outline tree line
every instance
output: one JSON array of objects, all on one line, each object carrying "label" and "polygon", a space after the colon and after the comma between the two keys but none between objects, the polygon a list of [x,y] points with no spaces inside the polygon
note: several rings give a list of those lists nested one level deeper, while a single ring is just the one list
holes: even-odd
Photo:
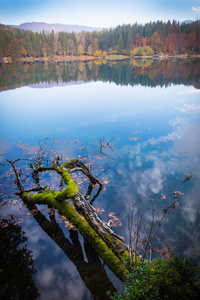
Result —
[{"label": "tree line", "polygon": [[200,25],[198,20],[190,24],[180,23],[175,21],[166,23],[161,21],[147,23],[143,25],[136,23],[133,25],[120,25],[113,29],[112,28],[98,32],[95,31],[91,33],[83,31],[82,33],[68,33],[64,32],[54,33],[54,30],[50,33],[35,33],[10,27],[5,25],[0,25],[0,59],[7,57],[11,59],[19,59],[25,57],[40,57],[69,56],[92,55],[96,57],[116,54],[133,56],[136,55],[153,55],[155,52],[175,55],[180,54],[196,54],[200,53]]}]

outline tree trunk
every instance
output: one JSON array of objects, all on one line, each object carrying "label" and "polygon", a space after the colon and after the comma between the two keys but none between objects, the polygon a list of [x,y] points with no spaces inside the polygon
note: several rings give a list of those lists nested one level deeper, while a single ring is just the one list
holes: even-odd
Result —
[{"label": "tree trunk", "polygon": [[[85,165],[79,160],[74,159],[68,162],[63,163],[60,167],[59,162],[59,157],[55,157],[54,161],[51,167],[47,167],[41,166],[31,165],[32,170],[32,176],[38,186],[33,190],[24,190],[23,186],[20,180],[20,176],[15,166],[15,162],[10,162],[14,170],[17,180],[17,184],[20,190],[19,194],[21,198],[26,204],[29,203],[49,205],[58,210],[59,213],[63,215],[76,227],[86,240],[88,240],[91,245],[98,254],[117,277],[123,281],[125,281],[126,277],[129,273],[123,263],[125,260],[129,258],[129,247],[124,243],[123,238],[116,235],[102,218],[96,213],[94,208],[87,201],[84,196],[79,193],[77,185],[72,177],[72,173],[77,170],[83,172],[89,179],[92,184],[99,184],[102,188],[102,184],[96,179]],[[47,172],[51,170],[56,172],[60,175],[66,186],[66,188],[59,192],[54,190],[44,191],[44,188],[40,187],[39,176],[38,177],[39,172]],[[73,205],[67,200],[67,199],[72,201]]]}]

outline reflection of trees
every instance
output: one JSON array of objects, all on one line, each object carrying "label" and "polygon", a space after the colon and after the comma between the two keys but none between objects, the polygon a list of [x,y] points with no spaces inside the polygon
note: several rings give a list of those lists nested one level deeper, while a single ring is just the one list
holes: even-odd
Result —
[{"label": "reflection of trees", "polygon": [[[91,172],[91,164],[89,160],[85,158],[90,164],[90,171],[80,160],[72,159],[64,166],[70,169],[70,173],[64,170],[64,175],[69,174],[52,183],[49,172],[56,171],[54,178],[56,173],[61,175],[63,171],[57,173],[58,169],[56,166],[61,159],[59,155],[55,155],[55,151],[52,147],[51,141],[48,138],[40,142],[38,147],[31,147],[26,150],[26,158],[21,161],[26,161],[27,165],[21,165],[20,169],[16,168],[15,163],[20,161],[20,158],[14,162],[9,161],[13,168],[16,178],[15,182],[20,190],[14,194],[19,195],[25,205],[35,219],[41,227],[56,243],[76,266],[81,277],[95,299],[106,299],[106,291],[110,290],[114,291],[115,289],[109,279],[99,257],[101,257],[104,263],[120,277],[125,268],[121,261],[110,249],[100,236],[106,235],[107,239],[119,256],[122,257],[120,246],[123,243],[119,238],[97,214],[96,212],[86,200],[83,195],[79,194],[75,182],[70,174],[78,171],[85,175],[88,179],[90,183],[87,192],[87,198],[91,195],[93,188],[97,182],[99,186],[99,190],[92,200],[93,202],[102,189],[103,185],[98,179],[94,178]],[[70,198],[74,204],[76,209],[67,201],[58,201],[67,210],[62,212],[62,207],[58,208],[59,213],[65,221],[65,226],[69,229],[71,241],[65,237],[61,229],[56,222],[54,209],[56,208],[55,203],[48,203],[49,213],[49,220],[44,216],[30,199],[26,198],[26,192],[31,191],[35,193],[33,195],[41,197],[43,195],[43,191],[49,195],[50,190],[54,185],[53,194],[55,191],[55,183],[59,191],[57,195],[63,195],[65,200]],[[79,241],[77,231],[72,231],[77,227],[84,238],[84,251]],[[45,164],[45,175],[40,177],[40,173],[43,164]],[[112,149],[109,141],[106,145],[102,145],[101,147]],[[89,217],[91,225],[83,218],[84,214],[88,220]],[[8,189],[8,193],[13,194],[12,190]],[[96,168],[102,164],[98,162]],[[31,174],[27,169],[27,166],[31,170]],[[83,253],[87,256],[86,262]],[[20,146],[24,149],[26,144]],[[105,154],[101,150],[101,155]],[[34,155],[34,159],[31,159],[32,155]],[[95,226],[95,231],[91,226]],[[100,140],[103,144],[104,139]],[[35,181],[35,187],[32,186]],[[93,160],[93,168],[95,166]],[[81,196],[81,204],[79,199]],[[72,222],[73,226],[68,222]],[[120,266],[120,271],[117,270]],[[28,159],[27,155],[30,155]],[[48,164],[52,164],[52,167]]]},{"label": "reflection of trees", "polygon": [[24,234],[19,225],[14,225],[10,222],[6,221],[6,223],[2,220],[0,225],[8,226],[3,228],[0,226],[0,287],[0,298],[5,300],[12,299],[36,299],[39,295],[39,294],[32,277],[36,271],[34,269],[34,264],[31,252],[24,245],[22,248],[21,244],[25,243],[27,239]]},{"label": "reflection of trees", "polygon": [[124,63],[120,62],[116,64],[111,66],[107,65],[103,65],[99,67],[99,73],[98,78],[94,78],[94,80],[99,80],[116,83],[118,85],[129,85],[133,86],[138,85],[153,87],[158,86],[165,86],[171,83],[176,84],[192,85],[197,88],[200,88],[199,76],[200,64],[200,60],[198,59],[189,60],[179,59],[156,61],[138,59],[130,63],[128,60]]},{"label": "reflection of trees", "polygon": [[150,59],[138,59],[133,61],[129,61],[104,63],[100,61],[86,62],[85,63],[76,61],[55,64],[53,63],[48,63],[48,66],[41,62],[29,64],[15,63],[13,65],[9,64],[0,64],[0,90],[10,89],[35,83],[46,82],[58,82],[61,80],[66,83],[72,81],[100,81],[113,82],[119,85],[138,85],[155,87],[156,86],[165,86],[171,83],[176,84],[192,85],[197,88],[200,88],[199,76],[200,64],[200,59],[194,59],[189,60],[185,59],[173,59],[154,61]]},{"label": "reflection of trees", "polygon": [[[113,285],[109,279],[103,266],[102,263],[97,254],[94,250],[86,240],[84,240],[84,249],[83,250],[78,238],[78,231],[74,231],[73,229],[69,230],[71,242],[65,236],[62,230],[58,224],[55,219],[55,214],[51,213],[49,220],[42,214],[34,204],[28,203],[26,205],[29,211],[37,210],[37,214],[33,216],[34,218],[40,226],[49,236],[62,250],[69,259],[73,262],[77,269],[82,279],[87,287],[90,291],[94,299],[109,299],[105,292],[109,291],[109,290],[113,292],[116,291]],[[85,261],[84,254],[84,250],[87,258],[88,262]]]}]

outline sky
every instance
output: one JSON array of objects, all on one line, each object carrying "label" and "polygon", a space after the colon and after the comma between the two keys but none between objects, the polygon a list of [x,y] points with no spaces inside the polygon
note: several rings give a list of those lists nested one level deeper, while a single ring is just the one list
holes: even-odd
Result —
[{"label": "sky", "polygon": [[161,21],[175,20],[180,21],[200,19],[200,0],[101,0],[99,1],[91,0],[11,0],[0,0],[0,23],[8,25],[19,25],[26,22],[37,22],[56,23],[76,25],[80,25],[105,28],[113,27],[124,24],[133,24],[137,22],[140,24],[144,24],[150,21],[163,20]]}]

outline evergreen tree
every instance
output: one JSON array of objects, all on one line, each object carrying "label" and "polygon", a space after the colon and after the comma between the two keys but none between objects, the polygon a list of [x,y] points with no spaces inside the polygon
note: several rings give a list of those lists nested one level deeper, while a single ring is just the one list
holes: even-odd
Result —
[{"label": "evergreen tree", "polygon": [[126,46],[126,50],[130,51],[133,47],[133,40],[131,27],[129,24],[127,36]]},{"label": "evergreen tree", "polygon": [[124,49],[124,45],[122,35],[122,34],[121,32],[118,42],[117,49],[119,54],[122,54]]}]

